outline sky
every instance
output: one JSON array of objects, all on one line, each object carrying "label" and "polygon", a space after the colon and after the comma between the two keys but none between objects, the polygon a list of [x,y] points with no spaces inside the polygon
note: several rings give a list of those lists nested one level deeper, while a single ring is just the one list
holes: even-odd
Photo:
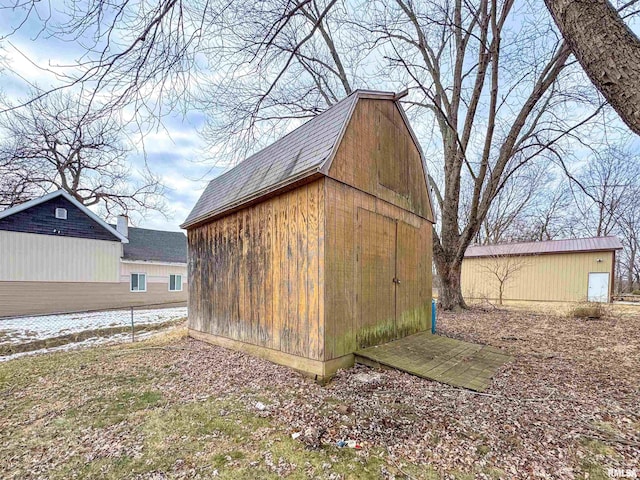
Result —
[{"label": "sky", "polygon": [[[197,132],[204,120],[204,115],[198,112],[180,112],[166,116],[162,125],[145,135],[143,141],[136,142],[136,151],[131,152],[129,160],[134,170],[143,169],[146,161],[154,175],[158,176],[166,188],[166,198],[168,209],[167,218],[156,212],[148,212],[144,218],[132,217],[131,222],[139,227],[176,231],[185,219],[209,181],[224,170],[199,160],[204,157],[204,142]],[[42,25],[37,21],[29,21],[9,37],[0,40],[0,54],[8,67],[0,72],[0,92],[10,100],[22,99],[30,88],[30,83],[46,88],[57,84],[55,76],[46,71],[53,66],[73,64],[83,51],[79,44],[65,43],[38,34]],[[0,35],[14,29],[19,23],[20,16],[7,14],[7,10],[0,12]]]},{"label": "sky", "polygon": [[[134,226],[171,230],[177,230],[192,208],[209,180],[222,173],[224,169],[214,167],[205,143],[198,133],[207,118],[204,112],[190,111],[172,113],[165,117],[161,126],[148,133],[137,144],[137,151],[132,153],[129,159],[134,172],[147,165],[166,187],[166,199],[169,211],[167,218],[158,213],[150,212],[142,219],[133,217]],[[20,24],[22,12],[13,12],[5,9],[0,11],[0,55],[4,57],[7,68],[0,72],[0,90],[9,100],[23,97],[35,82],[42,88],[58,85],[55,76],[46,70],[55,70],[57,65],[73,65],[85,51],[79,42],[63,42],[41,34],[42,24],[46,19],[34,17],[9,36],[2,39],[1,35],[11,31]],[[417,131],[425,149],[431,158],[438,158],[438,152],[433,145],[439,141],[429,131],[428,126],[418,126]],[[574,150],[579,150],[582,146],[577,143]]]}]

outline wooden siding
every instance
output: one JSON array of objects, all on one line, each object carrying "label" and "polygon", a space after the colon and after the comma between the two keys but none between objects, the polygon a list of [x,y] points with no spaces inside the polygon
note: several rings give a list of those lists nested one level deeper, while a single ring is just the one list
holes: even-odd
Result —
[{"label": "wooden siding", "polygon": [[[522,265],[520,270],[515,273],[510,281],[505,282],[504,300],[541,301],[583,301],[587,300],[588,276],[589,272],[610,272],[610,282],[613,282],[613,252],[593,252],[591,253],[571,253],[510,257],[499,257],[499,262],[515,262]],[[463,260],[461,281],[463,294],[466,298],[485,298],[493,300],[498,298],[498,280],[486,269],[496,263],[495,258],[467,258]]]},{"label": "wooden siding", "polygon": [[381,343],[429,329],[431,317],[432,222],[428,191],[420,154],[395,103],[389,100],[360,100],[357,105],[326,176],[320,179],[307,179],[292,190],[268,196],[261,202],[222,212],[208,223],[190,227],[188,231],[189,261],[189,329],[193,336],[219,344],[227,345],[291,365],[304,365],[309,372],[325,377],[340,365],[346,365],[353,361],[353,352],[363,347]]},{"label": "wooden siding", "polygon": [[396,104],[392,101],[362,99],[357,105],[328,173],[330,177],[380,198],[392,204],[432,221],[427,187],[419,151],[415,144]]},{"label": "wooden siding", "polygon": [[[432,227],[430,222],[383,200],[328,178],[326,184],[325,277],[325,361],[352,353],[362,347],[381,343],[430,328],[431,308],[431,273]],[[397,286],[393,281],[394,273],[401,282]]]},{"label": "wooden siding", "polygon": [[188,293],[186,289],[181,292],[168,292],[166,284],[147,284],[147,292],[130,292],[128,283],[84,283],[62,282],[0,282],[0,317],[71,312],[93,310],[120,308],[130,306],[155,304],[174,303],[178,305],[185,305]]},{"label": "wooden siding", "polygon": [[324,234],[324,178],[204,225],[188,230],[189,260],[189,329],[316,360],[323,359],[323,298],[322,294]]},{"label": "wooden siding", "polygon": [[120,278],[119,267],[122,245],[119,241],[96,240],[72,237],[62,237],[0,230],[0,281],[85,282],[118,282]]},{"label": "wooden siding", "polygon": [[[394,282],[396,265],[396,222],[393,218],[362,208],[358,207],[356,214],[357,221],[355,242],[348,246],[356,249],[356,283],[355,310],[356,318],[353,319],[356,344],[363,347],[378,343],[370,332],[392,332],[388,339],[394,339],[396,296],[396,286]],[[345,293],[353,290],[348,288]]]},{"label": "wooden siding", "polygon": [[174,274],[178,274],[182,275],[183,289],[185,289],[187,284],[187,266],[173,265],[168,265],[140,262],[131,263],[127,262],[122,262],[120,266],[120,282],[129,282],[131,273],[145,273],[147,276],[147,283],[164,283],[168,287],[169,275]]}]

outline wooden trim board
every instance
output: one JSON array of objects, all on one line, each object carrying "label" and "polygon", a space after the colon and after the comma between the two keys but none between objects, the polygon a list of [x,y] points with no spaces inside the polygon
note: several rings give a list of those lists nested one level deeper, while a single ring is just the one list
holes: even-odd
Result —
[{"label": "wooden trim board", "polygon": [[317,381],[321,382],[325,382],[331,378],[339,369],[352,367],[354,364],[354,354],[345,355],[328,361],[314,360],[268,348],[235,340],[229,338],[190,329],[187,331],[192,338],[226,348],[238,351],[268,360],[274,363],[286,366],[291,368],[313,378]]}]

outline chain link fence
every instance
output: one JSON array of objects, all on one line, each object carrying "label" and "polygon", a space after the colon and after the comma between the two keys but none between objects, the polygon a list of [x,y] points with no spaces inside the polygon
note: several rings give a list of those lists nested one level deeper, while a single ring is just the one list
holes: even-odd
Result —
[{"label": "chain link fence", "polygon": [[0,361],[6,360],[29,354],[56,351],[108,343],[133,342],[146,338],[159,331],[184,324],[187,316],[186,302],[171,302],[140,305],[108,310],[99,310],[59,314],[4,318],[0,319]]}]

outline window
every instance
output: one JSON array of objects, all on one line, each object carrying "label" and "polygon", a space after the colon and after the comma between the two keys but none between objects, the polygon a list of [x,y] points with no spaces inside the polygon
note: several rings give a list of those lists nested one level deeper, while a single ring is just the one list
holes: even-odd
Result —
[{"label": "window", "polygon": [[130,290],[133,292],[146,292],[146,273],[132,273],[130,283]]},{"label": "window", "polygon": [[169,291],[182,291],[182,275],[178,274],[171,274],[169,277]]},{"label": "window", "polygon": [[58,219],[67,219],[67,210],[64,208],[56,208],[55,211],[55,218]]}]

